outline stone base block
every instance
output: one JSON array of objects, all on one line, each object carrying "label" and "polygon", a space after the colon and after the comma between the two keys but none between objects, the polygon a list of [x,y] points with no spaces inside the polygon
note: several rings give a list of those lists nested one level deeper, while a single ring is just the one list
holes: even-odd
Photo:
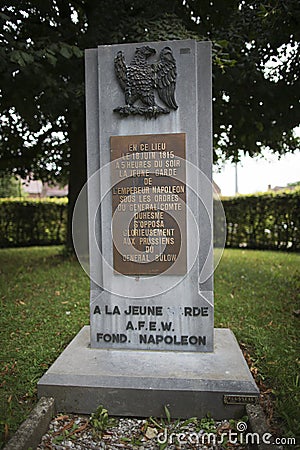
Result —
[{"label": "stone base block", "polygon": [[125,350],[90,349],[90,326],[85,326],[63,352],[40,380],[38,384],[38,396],[54,397],[57,411],[90,414],[101,404],[107,408],[110,415],[144,417],[164,415],[164,405],[168,407],[172,417],[177,418],[202,417],[209,413],[216,419],[229,418],[238,418],[244,414],[247,398],[252,402],[259,396],[259,392],[249,370],[233,333],[228,329],[215,329],[215,348],[213,353]]}]

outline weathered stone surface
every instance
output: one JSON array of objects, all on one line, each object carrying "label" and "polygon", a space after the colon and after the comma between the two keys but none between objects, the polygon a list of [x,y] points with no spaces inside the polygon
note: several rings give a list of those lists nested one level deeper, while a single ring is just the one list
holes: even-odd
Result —
[{"label": "weathered stone surface", "polygon": [[[274,438],[271,434],[267,422],[266,417],[260,405],[246,405],[246,412],[249,419],[250,430],[249,431],[254,434],[253,441],[256,444],[258,450],[269,450],[271,445],[273,450],[283,450],[284,446],[275,445]],[[251,443],[252,441],[248,441]]]},{"label": "weathered stone surface", "polygon": [[55,402],[53,398],[49,397],[50,398],[41,397],[39,401],[26,420],[21,425],[17,431],[4,448],[4,450],[27,450],[30,448],[35,449],[40,442],[42,436],[48,429],[49,424],[53,417],[55,412]]},{"label": "weathered stone surface", "polygon": [[156,352],[128,350],[114,350],[92,349],[89,345],[89,327],[85,326],[38,383],[38,396],[55,396],[57,410],[90,414],[102,403],[112,415],[146,417],[164,414],[164,405],[168,405],[173,417],[187,418],[193,416],[203,417],[209,412],[216,418],[242,417],[245,405],[225,405],[223,399],[224,394],[251,395],[258,395],[258,390],[232,332],[227,329],[215,329],[215,347],[213,353],[171,352]]}]

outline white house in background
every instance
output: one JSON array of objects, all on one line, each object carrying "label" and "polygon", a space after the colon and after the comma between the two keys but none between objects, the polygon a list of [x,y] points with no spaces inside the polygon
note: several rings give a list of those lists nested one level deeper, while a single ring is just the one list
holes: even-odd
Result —
[{"label": "white house in background", "polygon": [[22,180],[22,187],[24,192],[31,198],[35,198],[58,197],[64,197],[68,195],[68,186],[60,187],[57,185],[49,185],[48,183],[44,183],[40,180]]},{"label": "white house in background", "polygon": [[279,186],[274,186],[273,189],[269,183],[268,187],[268,191],[276,192],[284,190],[288,190],[292,191],[296,189],[297,186],[295,185]]}]

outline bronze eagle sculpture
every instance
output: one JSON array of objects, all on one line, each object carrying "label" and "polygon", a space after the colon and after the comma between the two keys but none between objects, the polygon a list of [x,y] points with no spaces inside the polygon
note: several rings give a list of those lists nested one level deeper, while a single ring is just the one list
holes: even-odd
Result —
[{"label": "bronze eagle sculpture", "polygon": [[[121,116],[126,116],[134,114],[144,115],[148,117],[155,117],[160,114],[166,114],[170,112],[170,109],[176,110],[178,107],[175,98],[176,76],[176,62],[170,47],[165,47],[160,51],[159,60],[151,64],[146,60],[157,52],[149,46],[137,47],[133,59],[129,65],[126,64],[123,52],[119,51],[116,56],[114,62],[115,72],[121,86],[125,93],[125,105],[114,109],[114,112],[118,112]],[[154,91],[156,90],[160,99],[167,107],[162,107],[156,104]],[[136,101],[138,104],[134,105]]]}]

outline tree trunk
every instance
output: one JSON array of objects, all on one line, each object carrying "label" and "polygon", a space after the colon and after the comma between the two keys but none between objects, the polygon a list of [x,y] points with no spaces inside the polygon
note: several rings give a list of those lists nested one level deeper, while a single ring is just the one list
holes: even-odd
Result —
[{"label": "tree trunk", "polygon": [[69,134],[71,153],[69,184],[68,205],[67,241],[66,244],[68,249],[74,251],[74,244],[72,236],[72,222],[74,207],[78,196],[87,179],[86,143],[84,123],[82,119],[82,123],[76,121],[72,127]]}]

